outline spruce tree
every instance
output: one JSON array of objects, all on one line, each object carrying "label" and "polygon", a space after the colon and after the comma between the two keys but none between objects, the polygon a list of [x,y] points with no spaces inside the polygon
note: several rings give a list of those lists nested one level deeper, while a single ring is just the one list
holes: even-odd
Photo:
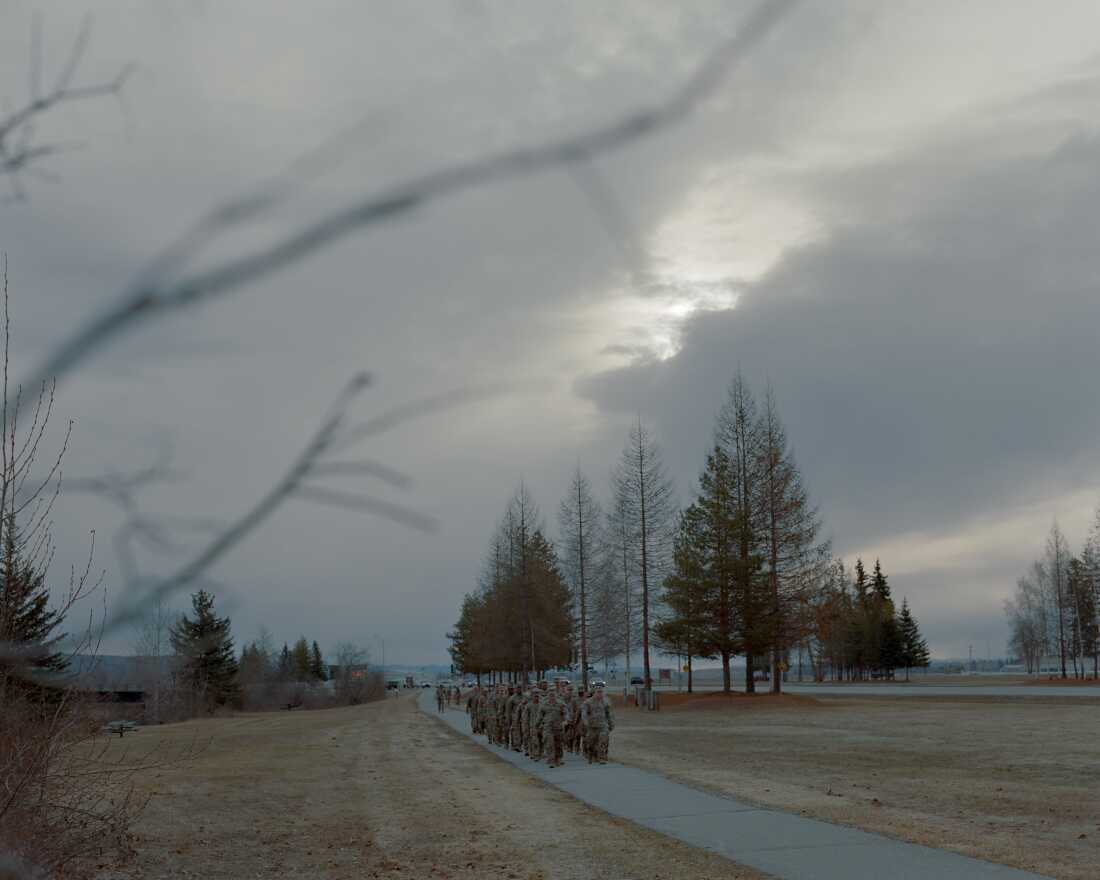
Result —
[{"label": "spruce tree", "polygon": [[23,654],[22,665],[38,671],[56,673],[64,670],[67,664],[66,657],[56,649],[64,634],[55,633],[62,622],[61,614],[49,607],[50,592],[45,580],[45,572],[35,567],[26,557],[14,515],[8,513],[3,522],[3,555],[0,559],[0,642],[17,645]]},{"label": "spruce tree", "polygon": [[263,684],[268,678],[270,674],[270,660],[260,645],[253,641],[243,649],[239,660],[238,675],[239,682],[245,686],[251,686]]},{"label": "spruce tree", "polygon": [[291,680],[293,676],[293,664],[289,647],[285,642],[279,657],[276,668],[276,676],[279,682],[286,682]]},{"label": "spruce tree", "polygon": [[204,703],[209,711],[236,698],[238,694],[238,669],[228,617],[218,617],[213,610],[214,596],[202,589],[192,595],[193,618],[184,614],[169,632],[173,648],[182,661],[182,677],[192,694]]},{"label": "spruce tree", "polygon": [[900,658],[906,670],[906,681],[908,681],[910,668],[922,668],[928,666],[930,659],[930,654],[926,642],[922,636],[919,627],[908,606],[907,601],[904,597],[897,623],[897,627],[900,632],[901,648],[901,654]]},{"label": "spruce tree", "polygon": [[[871,582],[871,590],[875,597],[884,602],[891,600],[890,590],[887,578],[882,570],[880,559],[876,559]],[[862,563],[857,563],[860,567]]]},{"label": "spruce tree", "polygon": [[[668,614],[655,628],[655,634],[665,652],[686,656],[688,671],[688,693],[693,692],[693,677],[692,658],[699,657],[708,659],[715,656],[716,602],[716,585],[709,564],[704,523],[705,513],[698,502],[683,511],[674,544],[672,570],[665,578],[661,601]],[[725,677],[728,690],[728,657],[725,657]]]},{"label": "spruce tree", "polygon": [[314,640],[312,644],[312,652],[310,670],[311,676],[318,681],[328,681],[328,675],[318,643]]},{"label": "spruce tree", "polygon": [[867,630],[870,636],[870,644],[868,648],[868,658],[883,675],[892,675],[893,669],[900,665],[903,647],[901,635],[895,619],[895,613],[887,578],[882,569],[880,560],[876,559],[867,599],[868,615],[868,625]]},{"label": "spruce tree", "polygon": [[854,578],[853,585],[856,598],[862,605],[866,605],[868,597],[868,592],[869,588],[864,565],[861,558],[857,558],[854,568]]},{"label": "spruce tree", "polygon": [[311,654],[309,645],[304,636],[300,636],[291,650],[292,679],[299,682],[305,682],[311,680]]},{"label": "spruce tree", "polygon": [[740,556],[743,510],[738,501],[732,461],[724,448],[717,444],[707,457],[705,468],[699,478],[699,493],[693,508],[696,512],[683,520],[700,555],[701,575],[705,583],[697,586],[702,613],[711,621],[702,656],[719,655],[723,665],[723,690],[728,693],[731,687],[729,666],[732,657],[741,652],[751,639],[745,621],[763,619],[767,609],[767,597],[763,591],[747,590],[742,587],[759,581],[760,557],[753,554],[745,561]]},{"label": "spruce tree", "polygon": [[731,384],[726,401],[717,418],[717,434],[731,465],[732,489],[737,526],[737,555],[734,569],[736,602],[739,616],[739,627],[745,658],[745,693],[755,693],[755,666],[759,659],[768,653],[772,642],[767,611],[770,604],[768,579],[761,577],[763,512],[761,500],[765,446],[755,401],[739,369]]}]

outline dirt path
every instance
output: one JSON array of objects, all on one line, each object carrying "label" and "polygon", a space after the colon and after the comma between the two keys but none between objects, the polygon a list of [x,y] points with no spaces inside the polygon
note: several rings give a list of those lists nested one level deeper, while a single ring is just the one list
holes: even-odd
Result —
[{"label": "dirt path", "polygon": [[187,765],[167,768],[148,782],[154,797],[141,820],[137,859],[124,870],[105,870],[103,878],[233,878],[260,877],[357,878],[507,878],[511,880],[573,880],[638,878],[736,878],[754,880],[762,875],[594,810],[510,767],[417,710],[412,698],[348,709],[241,716],[143,730],[135,737],[144,745],[161,744],[169,748],[189,741],[195,734],[212,740],[202,754]]}]

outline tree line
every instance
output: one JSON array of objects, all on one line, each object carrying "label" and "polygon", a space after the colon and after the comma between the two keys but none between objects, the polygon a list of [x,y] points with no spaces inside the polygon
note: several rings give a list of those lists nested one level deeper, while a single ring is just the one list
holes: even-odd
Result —
[{"label": "tree line", "polygon": [[190,613],[175,615],[169,612],[158,614],[142,628],[137,650],[145,655],[161,643],[155,630],[164,627],[170,651],[164,656],[143,656],[152,663],[149,673],[143,678],[147,696],[147,717],[156,720],[214,712],[221,706],[249,709],[359,703],[382,696],[383,684],[379,673],[367,669],[367,652],[351,642],[341,642],[335,647],[336,664],[327,663],[318,642],[301,635],[293,645],[285,642],[280,651],[266,628],[261,628],[260,636],[236,652],[230,619],[214,612],[215,596],[201,589],[192,596]]},{"label": "tree line", "polygon": [[479,586],[464,599],[458,622],[449,635],[455,667],[474,674],[499,672],[524,678],[556,667],[578,664],[587,685],[589,663],[625,659],[627,677],[639,652],[643,681],[652,687],[654,653],[678,656],[686,662],[691,687],[694,660],[721,660],[724,690],[732,688],[732,659],[744,657],[746,691],[754,692],[759,672],[777,693],[794,654],[805,658],[815,678],[864,678],[927,666],[930,652],[906,600],[897,609],[880,562],[869,579],[860,559],[853,580],[822,538],[820,516],[809,500],[770,386],[758,400],[739,371],[719,412],[692,502],[680,509],[657,442],[640,418],[632,425],[609,482],[606,509],[578,466],[558,510],[558,540],[551,544],[528,489],[522,485],[510,501],[490,543]]},{"label": "tree line", "polygon": [[1100,507],[1080,553],[1074,554],[1057,522],[1052,525],[1041,558],[1034,560],[1027,572],[1018,579],[1013,597],[1004,604],[1010,631],[1009,651],[1024,664],[1028,673],[1055,672],[1062,678],[1086,678],[1090,659],[1094,678],[1100,677]]}]

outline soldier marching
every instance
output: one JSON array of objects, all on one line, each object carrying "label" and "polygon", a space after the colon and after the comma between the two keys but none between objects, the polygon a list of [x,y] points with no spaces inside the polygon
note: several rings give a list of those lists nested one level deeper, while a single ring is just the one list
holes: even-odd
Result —
[{"label": "soldier marching", "polygon": [[465,706],[473,734],[486,736],[489,743],[522,753],[537,761],[545,761],[548,767],[562,767],[565,752],[581,756],[589,763],[607,764],[610,734],[614,729],[614,714],[603,688],[599,687],[589,692],[579,689],[575,692],[571,683],[557,681],[552,687],[545,679],[532,685],[475,687],[466,695]]}]

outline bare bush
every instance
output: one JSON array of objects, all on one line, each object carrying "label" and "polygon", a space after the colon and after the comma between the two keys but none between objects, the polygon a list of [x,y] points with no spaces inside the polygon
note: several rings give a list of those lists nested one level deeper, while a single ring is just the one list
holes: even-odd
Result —
[{"label": "bare bush", "polygon": [[153,751],[134,751],[126,742],[105,732],[92,702],[71,689],[44,700],[29,696],[6,699],[0,722],[0,844],[9,853],[51,876],[87,877],[106,861],[123,862],[132,854],[132,825],[148,799],[137,791],[136,779],[155,767],[189,757],[192,747],[169,759]]}]

